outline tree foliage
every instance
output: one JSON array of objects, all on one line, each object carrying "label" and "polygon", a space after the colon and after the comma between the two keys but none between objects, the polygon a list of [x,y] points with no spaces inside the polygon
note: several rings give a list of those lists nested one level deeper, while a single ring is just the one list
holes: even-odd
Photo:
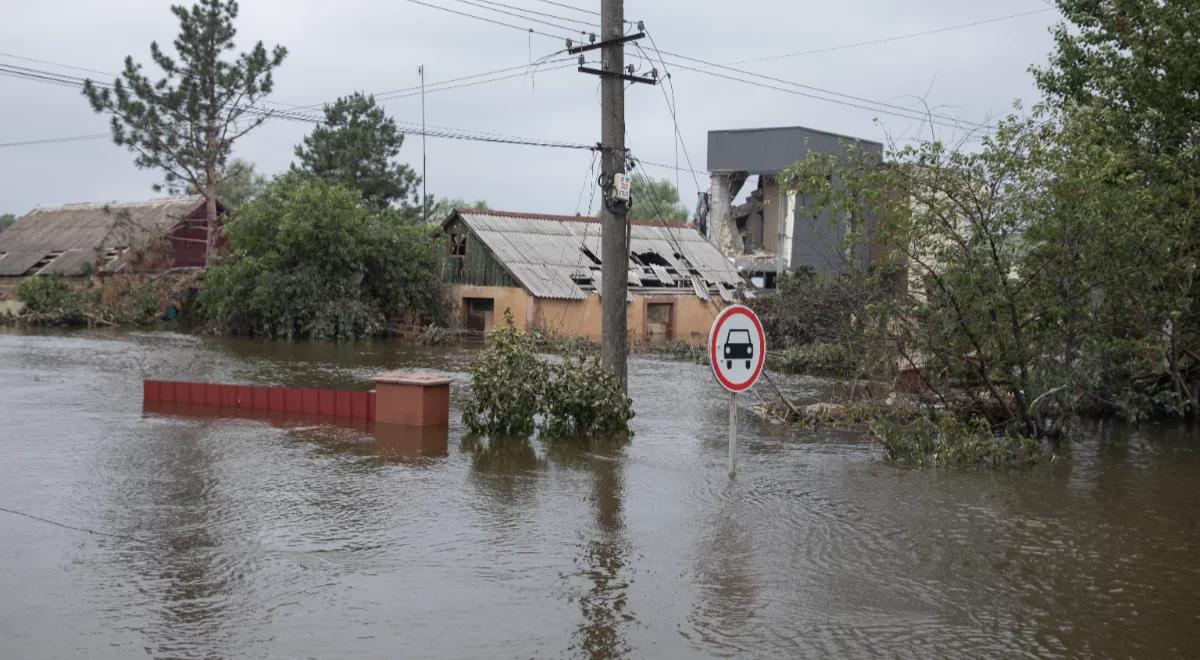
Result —
[{"label": "tree foliage", "polygon": [[293,174],[279,178],[244,208],[228,227],[230,254],[207,273],[200,299],[201,310],[213,328],[228,333],[279,337],[354,338],[386,333],[390,320],[400,317],[436,322],[444,312],[439,249],[428,230],[404,222],[395,210],[364,207],[358,192],[321,179],[306,180]]},{"label": "tree foliage", "polygon": [[405,138],[392,118],[388,117],[372,96],[355,93],[324,107],[325,121],[313,130],[296,149],[297,163],[294,169],[307,175],[322,178],[359,192],[363,203],[379,208],[397,206],[410,208],[419,207],[418,187],[421,180],[408,166],[395,161]]},{"label": "tree foliage", "polygon": [[1,215],[0,216],[0,232],[2,232],[15,223],[18,217],[11,213],[6,213]]},{"label": "tree foliage", "polygon": [[[221,180],[221,171],[236,141],[267,119],[253,107],[273,89],[272,71],[283,61],[287,50],[280,45],[268,52],[261,42],[231,61],[222,57],[233,49],[238,5],[235,0],[201,0],[189,8],[174,4],[171,9],[179,21],[179,34],[174,43],[174,57],[152,41],[150,48],[152,59],[165,75],[155,83],[143,71],[143,67],[127,55],[122,75],[109,87],[87,80],[83,90],[96,113],[110,113],[113,141],[134,151],[136,166],[162,170],[168,188],[189,186],[206,195],[208,227],[215,227],[217,187]],[[207,251],[210,262],[214,254],[216,233],[210,230]]]},{"label": "tree foliage", "polygon": [[676,186],[666,179],[654,179],[636,176],[632,180],[631,191],[636,216],[642,219],[664,222],[687,223],[690,213],[681,203]]},{"label": "tree foliage", "polygon": [[[220,179],[216,189],[217,197],[223,204],[230,215],[234,215],[240,207],[260,193],[268,185],[269,181],[267,177],[255,171],[256,167],[254,163],[240,158],[235,158],[226,165],[221,172]],[[189,185],[187,191],[191,194],[202,194],[204,192]]]}]

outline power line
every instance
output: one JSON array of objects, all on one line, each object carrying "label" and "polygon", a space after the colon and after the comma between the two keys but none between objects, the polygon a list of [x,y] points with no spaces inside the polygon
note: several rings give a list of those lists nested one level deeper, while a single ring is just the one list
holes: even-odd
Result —
[{"label": "power line", "polygon": [[411,3],[473,19],[517,30],[519,31],[546,37],[561,41],[571,38],[560,35],[556,35],[537,30],[531,27],[523,27],[513,24],[441,6],[419,0],[404,0]]},{"label": "power line", "polygon": [[0,143],[0,148],[42,144],[59,143],[100,139],[112,137],[108,132],[101,134],[95,134],[34,140],[16,142]]},{"label": "power line", "polygon": [[[441,126],[438,130],[409,129],[407,133],[439,138],[483,142],[488,143],[579,150],[594,150],[594,145],[490,133]],[[58,84],[79,88],[83,87],[84,79],[72,76],[0,63],[0,75],[14,74],[41,82]],[[325,123],[323,118],[300,112],[281,110],[267,110],[249,107],[246,113],[267,119],[274,118],[317,124]],[[107,83],[94,83],[108,88]],[[396,122],[407,125],[413,122]],[[18,71],[7,71],[10,67]]]},{"label": "power line", "polygon": [[[772,80],[792,87],[783,87],[779,85],[767,83],[674,62],[670,62],[674,67],[724,79],[822,101],[861,109],[880,114],[916,121],[926,121],[933,124],[949,128],[961,128],[965,126],[975,128],[990,128],[989,124],[968,122],[951,116],[930,113],[923,115],[917,110],[900,106],[805,85],[784,79],[768,76],[688,57],[682,57],[687,61],[696,61],[714,68],[731,71],[756,78]],[[802,91],[806,89],[811,89],[843,98],[832,98],[818,93]],[[666,51],[660,51],[666,56],[680,57]]]},{"label": "power line", "polygon": [[761,62],[849,49],[932,35],[962,29],[1005,21],[1017,18],[1040,14],[1056,10],[1053,7],[1022,12],[922,31],[897,35],[869,40],[776,55],[736,61],[730,64],[744,64]]},{"label": "power line", "polygon": [[572,10],[597,16],[601,16],[600,12],[550,0],[536,0],[545,4]]},{"label": "power line", "polygon": [[556,23],[536,18],[523,14],[496,8],[490,5],[497,5],[500,3],[488,2],[485,0],[454,0],[454,1],[481,9],[532,22],[571,32],[578,32],[586,34],[586,32],[570,26],[566,26]]},{"label": "power line", "polygon": [[594,21],[590,21],[553,14],[541,12],[536,10],[520,7],[490,0],[477,0],[488,5],[493,5],[515,10],[528,14],[547,17],[569,22],[577,23],[589,26],[599,27],[599,23]]}]

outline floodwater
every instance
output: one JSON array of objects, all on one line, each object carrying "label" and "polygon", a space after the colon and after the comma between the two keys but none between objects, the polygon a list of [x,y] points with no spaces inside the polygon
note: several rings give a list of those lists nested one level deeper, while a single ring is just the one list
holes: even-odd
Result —
[{"label": "floodwater", "polygon": [[[727,398],[702,366],[641,357],[630,364],[636,436],[629,444],[582,447],[466,438],[454,410],[448,436],[399,437],[313,419],[231,418],[142,410],[141,378],[361,388],[380,369],[421,366],[450,373],[461,396],[469,350],[417,348],[396,343],[286,344],[156,333],[88,332],[29,334],[0,333],[0,549],[0,658],[779,657],[1180,656],[1200,654],[1200,439],[1186,428],[1096,429],[1075,439],[1065,460],[1023,471],[907,470],[884,463],[879,449],[858,434],[790,431],[756,418],[742,396],[739,476],[726,478]],[[820,395],[821,381],[783,378],[783,386],[799,395]]]}]

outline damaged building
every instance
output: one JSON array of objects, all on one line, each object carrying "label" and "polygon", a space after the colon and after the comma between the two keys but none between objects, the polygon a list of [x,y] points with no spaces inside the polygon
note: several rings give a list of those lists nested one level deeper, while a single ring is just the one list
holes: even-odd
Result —
[{"label": "damaged building", "polygon": [[[0,234],[0,288],[14,285],[23,278],[38,276],[82,277],[89,275],[108,275],[141,271],[159,271],[178,268],[200,268],[204,267],[208,227],[203,196],[189,196],[128,203],[116,202],[68,204],[64,206],[35,208]],[[218,211],[223,212],[223,207],[218,201]]]},{"label": "damaged building", "polygon": [[[829,212],[811,205],[804,194],[782,190],[775,178],[784,168],[813,154],[844,156],[852,146],[882,159],[883,144],[801,127],[709,131],[708,138],[709,193],[700,206],[708,240],[724,255],[733,260],[739,270],[758,288],[774,289],[776,274],[804,267],[820,274],[844,273],[854,260],[864,266],[882,257],[882,251],[870,244],[870,231],[866,241],[848,254],[844,242],[848,228],[844,221],[834,221]],[[757,185],[738,203],[739,194],[751,178],[757,178]]]},{"label": "damaged building", "polygon": [[[545,215],[458,208],[442,224],[446,250],[444,278],[458,304],[461,321],[466,329],[485,333],[509,310],[517,327],[535,329],[552,336],[601,340],[601,255],[599,218]],[[630,225],[630,254],[628,264],[628,330],[630,343],[658,343],[675,340],[703,344],[716,313],[739,296],[745,284],[732,264],[691,225],[634,221]]]}]

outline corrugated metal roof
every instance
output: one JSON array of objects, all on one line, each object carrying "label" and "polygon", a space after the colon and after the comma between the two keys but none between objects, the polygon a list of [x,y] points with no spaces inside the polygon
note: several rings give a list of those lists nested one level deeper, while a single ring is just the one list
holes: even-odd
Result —
[{"label": "corrugated metal roof", "polygon": [[[584,299],[588,292],[572,278],[586,275],[594,280],[593,290],[599,291],[600,224],[598,219],[589,217],[524,214],[484,210],[458,209],[447,222],[460,217],[519,283],[537,297],[559,299]],[[633,222],[630,232],[629,284],[634,289],[646,285],[645,280],[656,281],[654,288],[673,287],[699,295],[701,290],[719,292],[722,297],[729,296],[743,285],[735,267],[691,225]]]},{"label": "corrugated metal roof", "polygon": [[55,251],[64,253],[42,269],[45,274],[75,275],[94,261],[97,254],[111,248],[140,246],[153,234],[166,232],[204,200],[199,196],[167,198],[134,203],[82,203],[50,208],[35,208],[0,234],[0,253],[8,253],[0,262],[0,276],[18,276]]}]

